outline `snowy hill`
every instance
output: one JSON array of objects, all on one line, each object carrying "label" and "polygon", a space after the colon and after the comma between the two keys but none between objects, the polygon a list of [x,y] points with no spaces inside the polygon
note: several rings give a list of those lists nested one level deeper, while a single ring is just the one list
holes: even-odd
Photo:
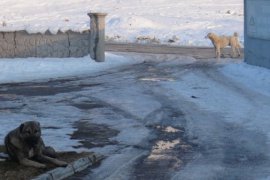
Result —
[{"label": "snowy hill", "polygon": [[1,9],[0,14],[0,31],[17,30],[22,30],[26,29],[29,32],[44,32],[48,29],[54,33],[59,30],[64,31],[71,29],[77,31],[82,31],[89,28],[89,21],[88,12],[104,12],[108,13],[106,20],[106,30],[107,40],[120,41],[124,42],[159,43],[170,43],[176,45],[210,45],[210,41],[205,39],[204,36],[211,31],[221,34],[231,34],[236,30],[240,35],[240,40],[243,44],[243,0],[229,0],[225,1],[215,0],[191,0],[187,1],[179,0],[134,0],[130,1],[124,0],[56,0],[1,0],[0,5]]}]

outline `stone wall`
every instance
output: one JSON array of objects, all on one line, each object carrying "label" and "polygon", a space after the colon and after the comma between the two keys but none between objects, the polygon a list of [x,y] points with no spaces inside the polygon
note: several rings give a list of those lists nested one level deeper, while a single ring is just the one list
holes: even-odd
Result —
[{"label": "stone wall", "polygon": [[30,34],[25,31],[16,31],[14,32],[0,32],[0,58],[12,58],[17,57],[21,58],[28,57],[57,57],[61,58],[68,57],[80,57],[84,56],[89,55],[90,31],[86,31],[82,33],[70,31],[64,33],[59,31],[57,34],[53,34],[48,31],[43,34],[40,33]]}]

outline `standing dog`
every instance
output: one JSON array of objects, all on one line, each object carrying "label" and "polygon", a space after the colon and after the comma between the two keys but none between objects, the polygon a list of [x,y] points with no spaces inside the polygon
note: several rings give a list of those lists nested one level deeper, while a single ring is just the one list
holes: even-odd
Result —
[{"label": "standing dog", "polygon": [[[54,151],[52,148],[45,147],[44,143],[41,137],[41,130],[39,122],[35,121],[28,121],[24,123],[23,123],[17,128],[9,132],[5,138],[5,144],[6,150],[11,159],[17,161],[21,164],[26,166],[30,166],[40,168],[46,168],[46,165],[41,163],[47,162],[52,163],[58,166],[67,166],[67,163],[59,160],[55,158],[52,158]],[[52,154],[51,157],[47,156],[48,155],[49,155]]]},{"label": "standing dog", "polygon": [[232,52],[232,57],[236,57],[236,50],[239,58],[241,56],[240,52],[240,48],[241,48],[240,44],[238,40],[238,33],[236,32],[232,35],[234,36],[219,36],[214,33],[208,33],[206,37],[204,38],[209,38],[214,46],[215,48],[215,52],[216,58],[218,58],[219,59],[221,55],[221,50],[227,46],[231,46]]}]

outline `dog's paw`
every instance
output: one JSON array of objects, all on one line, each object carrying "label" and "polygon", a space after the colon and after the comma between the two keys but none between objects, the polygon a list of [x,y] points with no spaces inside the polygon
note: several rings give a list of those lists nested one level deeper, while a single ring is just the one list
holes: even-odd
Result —
[{"label": "dog's paw", "polygon": [[98,160],[97,159],[95,155],[93,155],[89,157],[89,160],[93,163],[94,163]]},{"label": "dog's paw", "polygon": [[45,169],[48,167],[44,164],[40,164],[36,166],[38,167],[36,168]]},{"label": "dog's paw", "polygon": [[68,163],[63,161],[58,161],[57,165],[60,167],[64,167],[68,166]]}]

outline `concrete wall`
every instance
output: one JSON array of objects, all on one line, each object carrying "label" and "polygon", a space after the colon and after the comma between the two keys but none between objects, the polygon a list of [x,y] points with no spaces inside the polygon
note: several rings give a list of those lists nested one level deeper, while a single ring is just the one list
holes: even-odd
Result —
[{"label": "concrete wall", "polygon": [[8,58],[21,57],[19,58],[28,57],[57,57],[61,58],[68,57],[80,57],[85,56],[89,54],[90,32],[91,31],[87,31],[82,33],[69,31],[64,33],[59,31],[57,34],[53,34],[48,31],[43,34],[39,33],[34,34],[30,34],[25,31],[16,31],[14,32],[0,32],[0,58]]},{"label": "concrete wall", "polygon": [[245,17],[244,21],[245,37],[245,61],[250,64],[265,67],[270,68],[270,0],[244,0],[244,11]]}]

